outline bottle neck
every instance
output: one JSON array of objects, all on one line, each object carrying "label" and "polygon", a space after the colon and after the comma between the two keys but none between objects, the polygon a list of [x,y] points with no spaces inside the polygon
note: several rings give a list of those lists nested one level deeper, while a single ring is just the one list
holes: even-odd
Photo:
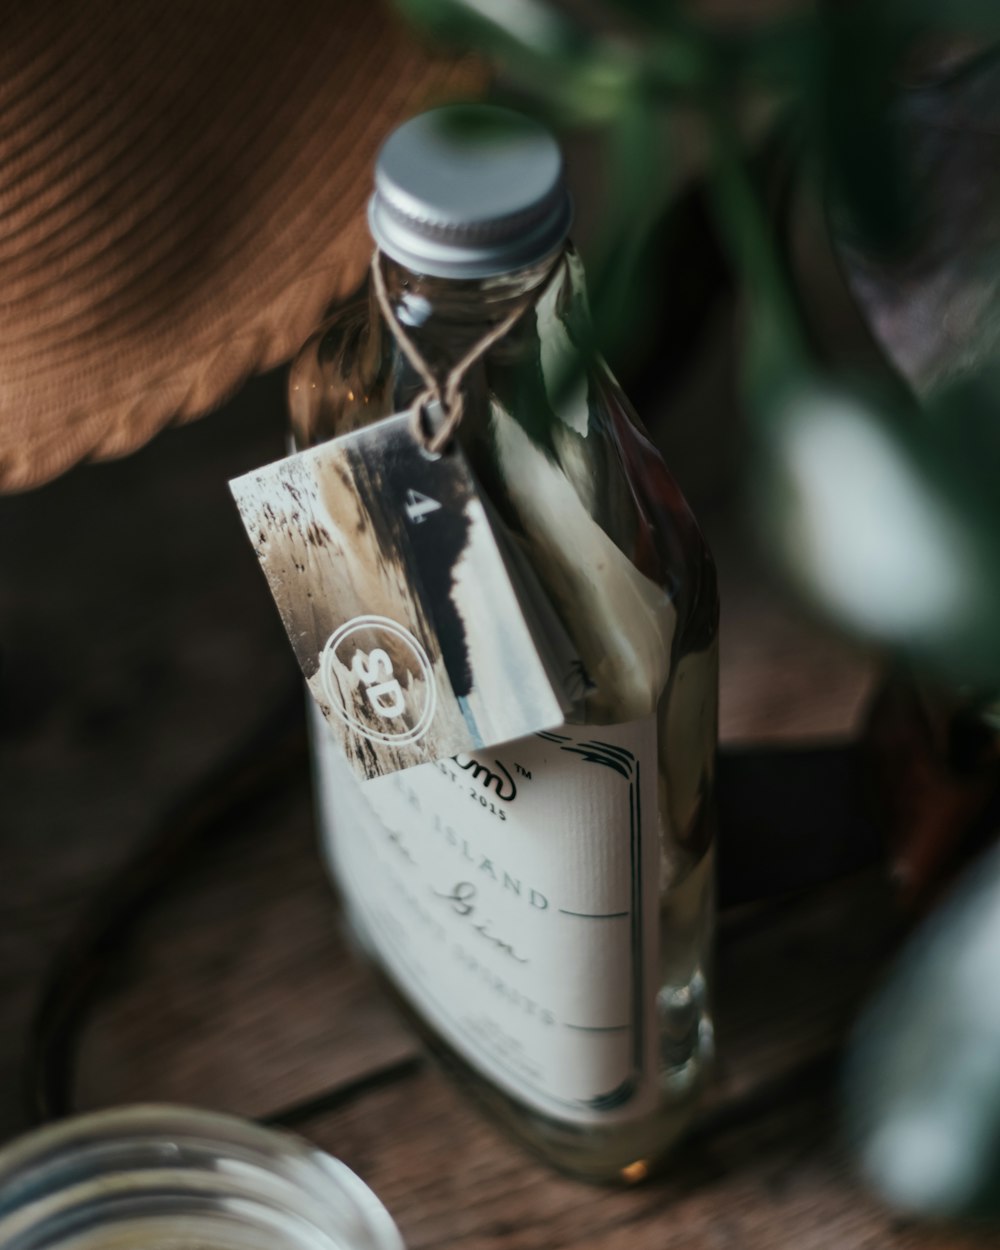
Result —
[{"label": "bottle neck", "polygon": [[533,289],[539,287],[562,255],[562,250],[530,267],[481,279],[458,279],[435,277],[417,273],[382,254],[382,268],[389,297],[397,314],[407,327],[420,328],[433,315],[437,315],[488,322],[502,318]]},{"label": "bottle neck", "polygon": [[[531,267],[482,279],[449,279],[419,274],[383,255],[382,268],[386,293],[393,312],[434,371],[449,368],[478,340],[520,307],[530,303],[532,292],[542,293],[555,265],[563,270],[551,278],[557,287],[566,281],[565,252],[560,252]],[[533,333],[520,324],[511,333],[512,340],[523,340],[525,333]],[[380,315],[373,291],[373,315]]]}]

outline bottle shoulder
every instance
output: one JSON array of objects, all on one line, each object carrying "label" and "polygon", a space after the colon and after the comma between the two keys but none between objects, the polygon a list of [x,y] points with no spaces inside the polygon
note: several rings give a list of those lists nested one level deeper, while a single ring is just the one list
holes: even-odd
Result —
[{"label": "bottle shoulder", "polygon": [[356,295],[330,313],[301,348],[289,368],[288,401],[293,436],[296,446],[303,448],[325,441],[388,415],[379,402],[383,389],[379,382],[385,372],[381,327],[372,321],[367,290],[363,287]]}]

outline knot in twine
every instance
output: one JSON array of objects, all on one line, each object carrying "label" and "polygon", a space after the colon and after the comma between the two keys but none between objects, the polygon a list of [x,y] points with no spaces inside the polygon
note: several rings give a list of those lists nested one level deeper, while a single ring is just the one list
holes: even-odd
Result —
[{"label": "knot in twine", "polygon": [[[478,340],[449,371],[442,385],[399,320],[390,302],[382,268],[382,254],[377,248],[370,263],[374,289],[381,313],[405,356],[426,385],[412,405],[415,434],[429,455],[439,455],[450,442],[463,418],[465,401],[462,385],[468,371],[492,346],[505,337],[525,312],[540,299],[548,289],[560,267],[561,257],[556,260],[544,280],[525,294],[505,317]],[[435,431],[429,433],[425,428],[423,417],[429,404],[436,401],[444,417]]]}]

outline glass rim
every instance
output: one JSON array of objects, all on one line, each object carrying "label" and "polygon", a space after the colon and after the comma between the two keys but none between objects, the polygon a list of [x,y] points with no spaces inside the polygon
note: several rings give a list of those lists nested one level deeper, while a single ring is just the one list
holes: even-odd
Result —
[{"label": "glass rim", "polygon": [[[64,1221],[87,1211],[97,1226],[117,1218],[117,1204],[123,1200],[132,1207],[157,1197],[157,1215],[169,1214],[162,1202],[164,1174],[170,1176],[170,1203],[180,1218],[192,1213],[204,1216],[211,1209],[234,1212],[249,1226],[258,1218],[294,1218],[336,1246],[346,1245],[344,1224],[357,1239],[358,1250],[403,1250],[403,1242],[392,1217],[370,1187],[345,1164],[298,1135],[223,1112],[174,1104],[140,1103],[91,1111],[36,1128],[0,1148],[0,1244],[8,1245],[8,1237],[36,1238],[29,1244],[58,1245]],[[44,1237],[47,1221],[57,1233],[51,1244]]]}]

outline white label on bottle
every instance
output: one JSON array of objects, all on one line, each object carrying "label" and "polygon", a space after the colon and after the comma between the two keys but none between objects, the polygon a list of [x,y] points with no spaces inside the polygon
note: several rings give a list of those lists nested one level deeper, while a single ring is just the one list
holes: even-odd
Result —
[{"label": "white label on bottle", "polygon": [[652,717],[616,726],[564,727],[471,755],[461,755],[360,784],[354,778],[322,723],[316,723],[321,806],[335,872],[367,943],[407,999],[440,1035],[486,1078],[524,1102],[559,1119],[584,1124],[631,1118],[650,1110],[655,1102],[656,1036],[654,1007],[657,967],[659,849],[654,721]]}]

